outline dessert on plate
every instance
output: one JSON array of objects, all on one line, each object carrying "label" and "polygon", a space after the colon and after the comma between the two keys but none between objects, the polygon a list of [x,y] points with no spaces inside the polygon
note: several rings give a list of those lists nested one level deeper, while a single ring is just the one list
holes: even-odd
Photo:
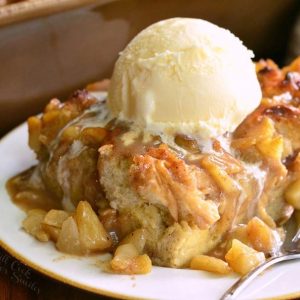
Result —
[{"label": "dessert on plate", "polygon": [[285,237],[285,224],[292,219],[299,220],[300,198],[300,110],[299,106],[300,60],[296,59],[292,64],[282,69],[269,59],[252,63],[253,53],[244,46],[240,40],[227,30],[200,19],[174,18],[155,23],[138,34],[120,54],[111,79],[89,85],[85,90],[77,91],[64,104],[57,99],[51,100],[42,114],[28,118],[29,146],[36,154],[39,164],[9,180],[7,186],[14,202],[27,210],[27,216],[22,225],[25,230],[43,243],[52,240],[60,251],[77,255],[86,255],[92,253],[111,252],[110,271],[123,274],[147,274],[153,265],[178,268],[187,267],[223,274],[233,271],[244,275],[278,250]]}]

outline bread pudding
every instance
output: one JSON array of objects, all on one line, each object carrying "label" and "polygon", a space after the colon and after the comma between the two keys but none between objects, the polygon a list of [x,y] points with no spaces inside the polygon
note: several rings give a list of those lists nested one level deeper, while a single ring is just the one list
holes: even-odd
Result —
[{"label": "bread pudding", "polygon": [[42,242],[53,241],[59,251],[77,255],[84,255],[106,251],[113,253],[109,270],[123,274],[142,274],[150,272],[152,263],[159,266],[179,268],[188,267],[223,274],[233,271],[244,275],[268,257],[277,253],[285,237],[284,224],[295,216],[299,219],[300,199],[300,107],[300,57],[282,70],[272,60],[262,60],[256,63],[256,73],[263,96],[261,102],[234,130],[211,136],[197,136],[191,131],[182,132],[172,129],[172,134],[140,128],[126,118],[115,117],[107,105],[107,90],[116,87],[107,80],[89,85],[86,89],[75,92],[64,104],[57,99],[51,100],[42,114],[28,118],[29,146],[36,154],[38,165],[8,180],[7,187],[14,202],[27,210],[28,215],[21,226],[30,234]]}]

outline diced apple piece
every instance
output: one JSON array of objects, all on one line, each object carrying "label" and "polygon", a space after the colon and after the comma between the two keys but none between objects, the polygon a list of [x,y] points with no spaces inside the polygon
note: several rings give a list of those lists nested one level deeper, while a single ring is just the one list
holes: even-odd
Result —
[{"label": "diced apple piece", "polygon": [[39,209],[34,209],[29,211],[27,217],[23,220],[22,225],[25,231],[40,241],[45,242],[49,241],[49,237],[47,233],[43,230],[42,226],[42,222],[46,214],[46,211]]},{"label": "diced apple piece", "polygon": [[124,274],[145,274],[150,272],[152,268],[152,263],[148,255],[144,254],[145,255],[139,255],[139,253],[135,246],[131,244],[125,244],[121,245],[116,249],[115,254],[110,264],[113,271],[117,273]]},{"label": "diced apple piece", "polygon": [[264,140],[270,138],[274,135],[275,132],[274,123],[269,117],[264,116],[259,123],[257,123],[253,126],[247,131],[247,136],[255,137],[258,140]]},{"label": "diced apple piece", "polygon": [[46,214],[42,223],[42,228],[49,236],[52,241],[57,242],[59,234],[63,223],[70,215],[71,214],[67,212],[62,210],[58,210],[52,209]]},{"label": "diced apple piece", "polygon": [[77,139],[79,138],[81,128],[78,126],[70,126],[66,128],[65,128],[62,133],[61,138],[64,142],[72,142]]},{"label": "diced apple piece", "polygon": [[257,148],[262,155],[266,157],[271,158],[278,160],[281,160],[282,155],[283,151],[284,144],[283,143],[283,139],[281,136],[277,136],[279,137],[265,139],[258,142],[256,145]]},{"label": "diced apple piece", "polygon": [[275,243],[276,242],[272,231],[263,221],[256,217],[253,217],[249,222],[247,226],[247,232],[249,241],[254,249],[265,253],[270,253],[274,249]]},{"label": "diced apple piece", "polygon": [[52,241],[57,242],[59,234],[60,234],[61,228],[56,227],[43,223],[42,222],[42,227],[44,231],[48,234],[49,237]]},{"label": "diced apple piece", "polygon": [[40,150],[41,144],[40,139],[39,141],[39,136],[41,132],[41,128],[42,126],[41,121],[39,117],[33,116],[34,117],[30,117],[27,121],[29,134],[29,141],[28,141],[30,148],[37,152]]},{"label": "diced apple piece", "polygon": [[83,249],[87,252],[100,251],[107,249],[113,244],[110,237],[103,226],[98,217],[90,205],[87,201],[80,201],[76,209],[76,213],[75,217],[78,225],[79,234],[79,238]]},{"label": "diced apple piece", "polygon": [[242,275],[244,275],[248,273],[257,266],[265,261],[265,257],[263,253],[262,252],[258,252],[239,241],[235,239],[232,242],[232,246],[226,254],[225,259],[229,265],[233,270],[234,271]]},{"label": "diced apple piece", "polygon": [[95,146],[99,146],[106,136],[107,136],[108,132],[105,128],[104,128],[89,127],[82,130],[81,137],[82,142],[86,145]]},{"label": "diced apple piece", "polygon": [[56,245],[58,249],[59,250],[63,252],[71,254],[80,255],[84,254],[84,252],[81,247],[79,237],[79,233],[77,225],[75,220],[74,217],[70,216],[63,222],[61,231],[60,231]]},{"label": "diced apple piece", "polygon": [[63,223],[70,215],[70,213],[66,211],[62,210],[58,210],[52,209],[46,215],[43,221],[44,225],[45,224],[59,228],[61,228]]},{"label": "diced apple piece", "polygon": [[296,209],[300,210],[300,179],[298,179],[290,184],[285,191],[285,194],[284,194],[286,202],[293,206]]},{"label": "diced apple piece", "polygon": [[213,257],[205,255],[200,255],[193,258],[190,265],[191,269],[198,270],[202,270],[215,273],[222,274],[228,274],[231,270],[227,263],[224,261],[220,259]]},{"label": "diced apple piece", "polygon": [[145,246],[146,240],[146,233],[145,229],[141,228],[140,228],[127,235],[120,243],[120,245],[126,244],[130,244],[134,245],[136,249],[137,249],[139,254],[142,254],[143,251]]},{"label": "diced apple piece", "polygon": [[135,246],[132,244],[128,243],[126,244],[125,244],[118,246],[115,252],[114,256],[119,258],[120,259],[126,259],[135,257],[139,255],[139,253]]},{"label": "diced apple piece", "polygon": [[251,244],[250,243],[248,238],[247,225],[243,224],[241,224],[237,226],[233,228],[233,229],[230,233],[227,244],[229,244],[228,246],[228,250],[231,245],[231,241],[234,239],[236,239],[247,245]]}]

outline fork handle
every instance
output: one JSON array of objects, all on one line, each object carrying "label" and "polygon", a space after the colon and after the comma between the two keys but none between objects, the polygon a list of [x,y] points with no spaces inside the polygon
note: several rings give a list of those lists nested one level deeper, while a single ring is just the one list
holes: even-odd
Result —
[{"label": "fork handle", "polygon": [[258,275],[271,266],[279,262],[297,259],[300,259],[300,253],[296,253],[298,254],[288,254],[276,257],[272,257],[268,259],[263,263],[259,266],[247,274],[241,277],[232,287],[228,289],[225,293],[220,299],[220,300],[224,300],[235,299],[241,292],[241,291],[251,283],[253,279],[255,279]]}]

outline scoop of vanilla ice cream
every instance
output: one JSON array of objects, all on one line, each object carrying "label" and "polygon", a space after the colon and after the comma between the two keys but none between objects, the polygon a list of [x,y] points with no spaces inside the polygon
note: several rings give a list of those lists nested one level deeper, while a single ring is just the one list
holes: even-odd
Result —
[{"label": "scoop of vanilla ice cream", "polygon": [[174,133],[197,134],[204,137],[210,137],[233,131],[249,113],[259,105],[261,98],[261,90],[256,76],[254,64],[251,60],[253,53],[246,48],[239,39],[229,31],[201,19],[179,18],[174,18],[155,23],[138,34],[128,45],[120,55],[115,65],[108,97],[108,104],[112,114],[120,119],[132,121],[137,126],[153,131]]}]

